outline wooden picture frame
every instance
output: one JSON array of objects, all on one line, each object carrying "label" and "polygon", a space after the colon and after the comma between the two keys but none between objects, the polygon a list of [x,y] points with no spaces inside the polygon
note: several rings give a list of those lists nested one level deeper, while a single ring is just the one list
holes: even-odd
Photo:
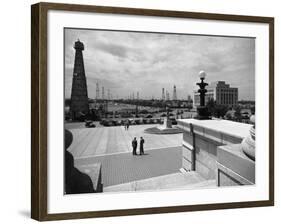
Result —
[{"label": "wooden picture frame", "polygon": [[[31,187],[31,218],[41,221],[67,219],[74,219],[132,215],[196,211],[223,209],[230,208],[244,208],[249,207],[274,206],[274,18],[270,17],[247,16],[188,12],[145,9],[96,6],[49,3],[39,3],[31,6],[31,38],[32,42],[31,47],[31,117],[31,132],[32,136],[31,147]],[[58,11],[79,12],[127,15],[159,17],[172,18],[179,18],[198,19],[203,20],[266,24],[269,26],[269,109],[269,147],[269,183],[268,200],[245,201],[241,202],[188,205],[180,206],[150,207],[141,208],[121,209],[97,211],[70,212],[62,213],[48,213],[48,148],[48,119],[47,115],[48,111],[48,101],[47,97],[48,87],[47,63],[48,57],[47,53],[48,45],[48,12],[51,10]]]}]

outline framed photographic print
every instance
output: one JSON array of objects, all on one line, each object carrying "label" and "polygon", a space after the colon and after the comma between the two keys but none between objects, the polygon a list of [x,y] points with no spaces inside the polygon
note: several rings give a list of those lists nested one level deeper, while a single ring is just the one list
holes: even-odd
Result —
[{"label": "framed photographic print", "polygon": [[145,214],[265,206],[272,206],[274,202],[274,18],[266,17],[214,14],[189,12],[48,3],[32,4],[32,66],[32,200],[31,217],[39,221],[52,220]]}]

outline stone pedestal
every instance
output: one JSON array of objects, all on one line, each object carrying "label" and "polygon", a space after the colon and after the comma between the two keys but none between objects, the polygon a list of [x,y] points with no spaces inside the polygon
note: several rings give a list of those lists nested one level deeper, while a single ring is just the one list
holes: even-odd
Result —
[{"label": "stone pedestal", "polygon": [[210,114],[208,111],[208,108],[205,106],[198,106],[197,109],[197,114],[196,119],[202,120],[206,120],[211,119]]},{"label": "stone pedestal", "polygon": [[163,128],[172,128],[172,123],[170,119],[166,118],[164,118]]},{"label": "stone pedestal", "polygon": [[243,152],[241,144],[234,144],[230,145],[226,145],[218,147],[217,152],[217,174],[216,178],[217,182],[217,186],[225,186],[244,185],[248,185],[255,184],[255,161],[252,160]]}]

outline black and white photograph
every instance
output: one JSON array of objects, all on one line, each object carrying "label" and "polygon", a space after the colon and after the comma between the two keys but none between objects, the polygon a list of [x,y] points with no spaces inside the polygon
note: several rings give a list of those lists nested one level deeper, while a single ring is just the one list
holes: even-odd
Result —
[{"label": "black and white photograph", "polygon": [[160,191],[203,189],[233,187],[241,187],[255,184],[255,62],[256,50],[254,37],[202,35],[190,33],[161,33],[153,32],[88,29],[65,27],[64,32],[64,188],[64,194]]}]

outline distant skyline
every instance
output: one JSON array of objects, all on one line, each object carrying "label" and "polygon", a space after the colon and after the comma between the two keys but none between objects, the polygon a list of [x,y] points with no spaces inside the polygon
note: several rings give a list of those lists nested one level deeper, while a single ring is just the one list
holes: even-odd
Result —
[{"label": "distant skyline", "polygon": [[74,42],[78,39],[84,43],[85,50],[83,52],[85,70],[87,81],[89,98],[96,98],[96,82],[99,83],[101,97],[101,88],[105,87],[105,93],[109,89],[113,97],[125,98],[134,93],[135,97],[139,91],[140,98],[150,99],[152,97],[161,99],[162,95],[162,88],[168,89],[171,99],[173,91],[173,86],[177,85],[177,99],[187,99],[188,94],[193,96],[193,91],[199,88],[195,84],[199,81],[198,72],[203,70],[207,73],[206,82],[224,81],[232,87],[238,87],[239,95],[239,100],[255,100],[255,39],[251,38],[225,37],[173,34],[129,32],[93,30],[71,29],[65,29],[65,97],[70,99],[74,63],[75,49],[73,48]]}]

